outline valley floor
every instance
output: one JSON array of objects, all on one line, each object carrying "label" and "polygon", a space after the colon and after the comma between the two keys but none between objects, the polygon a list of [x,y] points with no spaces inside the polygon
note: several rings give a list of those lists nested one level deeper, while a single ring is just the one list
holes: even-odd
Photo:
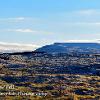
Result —
[{"label": "valley floor", "polygon": [[83,75],[59,74],[35,74],[32,76],[0,76],[0,100],[100,100],[100,77],[98,76]]}]

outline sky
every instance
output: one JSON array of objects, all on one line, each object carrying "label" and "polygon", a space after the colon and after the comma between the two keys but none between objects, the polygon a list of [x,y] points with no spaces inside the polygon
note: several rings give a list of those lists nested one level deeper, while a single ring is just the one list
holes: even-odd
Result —
[{"label": "sky", "polygon": [[33,50],[44,45],[51,44],[55,42],[64,42],[72,40],[75,41],[86,41],[92,41],[99,40],[100,38],[100,0],[0,0],[0,51],[7,50],[5,51],[14,50]]}]

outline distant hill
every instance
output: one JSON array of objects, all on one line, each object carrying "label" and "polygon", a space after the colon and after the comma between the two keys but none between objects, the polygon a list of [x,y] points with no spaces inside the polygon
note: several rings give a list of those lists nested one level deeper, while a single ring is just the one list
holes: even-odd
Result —
[{"label": "distant hill", "polygon": [[37,49],[37,50],[34,51],[36,52],[40,52],[55,53],[63,53],[78,52],[90,53],[92,53],[90,52],[95,53],[99,52],[100,54],[100,44],[98,43],[53,43],[55,44],[47,45],[42,47]]}]

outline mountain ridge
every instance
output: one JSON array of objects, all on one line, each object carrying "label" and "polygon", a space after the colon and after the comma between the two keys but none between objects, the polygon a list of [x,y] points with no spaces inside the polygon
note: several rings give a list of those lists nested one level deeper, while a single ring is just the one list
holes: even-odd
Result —
[{"label": "mountain ridge", "polygon": [[63,52],[61,53],[72,52],[70,51],[75,52],[73,51],[78,52],[99,52],[100,48],[100,43],[73,43],[69,42],[71,43],[55,43],[50,45],[46,45],[42,47],[35,50],[35,52],[43,52],[52,53],[56,53]]}]

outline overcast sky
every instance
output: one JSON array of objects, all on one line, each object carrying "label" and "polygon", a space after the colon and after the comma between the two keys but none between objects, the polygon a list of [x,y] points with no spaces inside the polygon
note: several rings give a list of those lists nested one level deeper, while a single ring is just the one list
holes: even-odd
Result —
[{"label": "overcast sky", "polygon": [[[4,49],[4,48],[8,50],[13,48],[13,45],[18,47],[19,49],[23,50],[23,49],[27,50],[27,48],[31,50],[39,46],[41,46],[46,44],[50,44],[54,42],[64,42],[70,40],[99,40],[100,38],[100,0],[0,0],[0,50]],[[22,45],[23,48],[22,48],[17,45],[16,44]],[[27,46],[29,46],[29,47],[25,47]]]}]

